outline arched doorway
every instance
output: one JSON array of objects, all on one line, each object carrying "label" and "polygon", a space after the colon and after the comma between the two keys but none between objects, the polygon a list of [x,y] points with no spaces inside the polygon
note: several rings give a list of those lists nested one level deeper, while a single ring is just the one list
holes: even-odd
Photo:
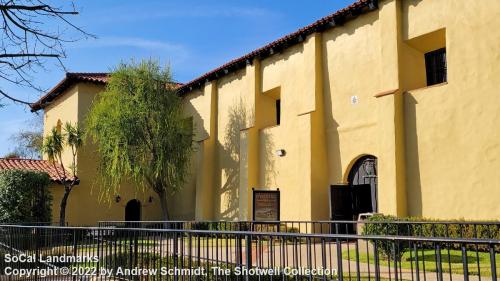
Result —
[{"label": "arched doorway", "polygon": [[126,204],[125,211],[125,221],[140,221],[141,219],[141,205],[140,201],[136,199],[132,199]]},{"label": "arched doorway", "polygon": [[354,164],[349,172],[348,179],[349,186],[352,190],[352,203],[355,217],[361,213],[368,213],[377,212],[377,158],[371,155],[367,155],[358,159]]}]

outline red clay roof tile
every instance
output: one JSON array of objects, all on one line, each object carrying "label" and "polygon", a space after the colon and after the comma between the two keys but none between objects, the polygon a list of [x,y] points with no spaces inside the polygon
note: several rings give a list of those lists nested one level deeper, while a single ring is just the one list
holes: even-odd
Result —
[{"label": "red clay roof tile", "polygon": [[[105,85],[107,83],[110,77],[110,73],[66,73],[66,77],[50,90],[47,94],[42,97],[36,102],[31,105],[31,111],[34,112],[42,109],[57,98],[61,96],[64,92],[67,89],[75,83],[82,82],[87,82]],[[173,83],[175,87],[179,87],[184,84],[178,83]]]},{"label": "red clay roof tile", "polygon": [[[307,36],[316,32],[336,27],[353,18],[361,14],[374,10],[378,7],[378,0],[358,0],[347,7],[337,11],[311,24],[272,42],[239,58],[233,60],[185,84],[177,83],[179,95],[185,93],[195,88],[200,87],[206,82],[214,80],[244,67],[246,64],[251,63],[254,58],[265,58],[273,54],[277,51],[281,51],[287,48],[303,41]],[[108,81],[109,73],[67,73],[65,78],[46,94],[36,102],[31,105],[31,111],[38,111],[61,95],[65,90],[76,82],[88,82],[104,84]]]},{"label": "red clay roof tile", "polygon": [[311,24],[272,42],[243,56],[233,60],[191,81],[186,83],[177,90],[181,94],[202,86],[205,82],[214,80],[244,67],[247,64],[252,63],[253,58],[258,58],[262,59],[270,56],[276,52],[281,51],[287,48],[303,41],[307,36],[316,32],[333,28],[344,24],[346,21],[354,18],[361,14],[378,9],[378,0],[358,0],[352,4],[325,17]]},{"label": "red clay roof tile", "polygon": [[77,82],[88,82],[100,84],[104,84],[108,81],[109,75],[108,73],[66,73],[66,77],[62,80],[35,103],[31,104],[31,112],[37,111],[41,109],[61,95],[64,91]]},{"label": "red clay roof tile", "polygon": [[[63,170],[61,166],[55,165],[46,160],[25,159],[15,158],[0,158],[0,170],[11,170],[15,169],[28,170],[41,172],[45,172],[50,176],[51,181],[60,183],[60,176],[58,175],[63,175]],[[73,180],[72,176],[67,178],[69,181]],[[69,175],[70,173],[66,171],[66,175]]]}]

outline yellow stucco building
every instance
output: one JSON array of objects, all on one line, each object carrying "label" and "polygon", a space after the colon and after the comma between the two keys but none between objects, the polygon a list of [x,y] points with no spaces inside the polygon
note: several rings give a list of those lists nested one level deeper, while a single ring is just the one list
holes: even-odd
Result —
[{"label": "yellow stucco building", "polygon": [[[171,199],[171,212],[176,219],[215,219],[252,220],[254,190],[279,190],[280,220],[322,220],[332,218],[351,218],[362,212],[376,212],[401,216],[419,216],[432,218],[489,220],[500,219],[500,191],[496,183],[500,162],[500,135],[495,125],[500,119],[497,85],[500,79],[500,0],[364,0],[352,5],[212,71],[181,86],[178,91],[184,97],[186,115],[194,118],[196,151],[193,156],[191,178],[184,189]],[[95,173],[95,153],[88,145],[78,155],[81,184],[70,197],[68,216],[69,222],[86,224],[105,219],[124,219],[124,207],[131,199],[138,199],[142,205],[141,220],[160,219],[159,203],[152,192],[134,192],[130,186],[123,185],[120,203],[98,203],[98,193],[91,183]],[[33,110],[44,109],[46,131],[60,121],[81,122],[96,95],[105,86],[106,74],[68,74],[64,80],[33,106]]]}]

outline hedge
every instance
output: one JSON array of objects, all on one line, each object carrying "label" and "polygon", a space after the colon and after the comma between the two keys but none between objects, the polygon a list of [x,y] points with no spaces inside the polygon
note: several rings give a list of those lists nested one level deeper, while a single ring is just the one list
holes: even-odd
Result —
[{"label": "hedge", "polygon": [[[378,223],[366,223],[364,231],[366,234],[379,235],[399,235],[408,236],[431,237],[467,238],[494,239],[500,239],[500,224],[492,222],[489,225],[488,222],[481,223],[477,222],[460,220],[444,221],[414,217],[406,217],[402,218],[386,215],[375,215],[367,219],[368,222],[380,222]],[[395,221],[404,222],[402,223],[390,223]]]},{"label": "hedge", "polygon": [[[500,239],[500,224],[476,223],[478,222],[460,220],[444,221],[414,217],[398,217],[386,215],[375,215],[367,218],[368,222],[364,225],[362,235],[369,235],[392,236],[440,237],[457,238]],[[382,253],[388,256],[399,258],[408,247],[408,243],[398,243],[377,241],[377,245]],[[485,245],[478,245],[477,250],[488,250]],[[450,248],[460,248],[461,245],[449,245]],[[469,245],[469,249],[475,250],[476,246]]]},{"label": "hedge", "polygon": [[41,222],[51,222],[51,206],[52,198],[48,189],[50,182],[50,178],[46,173],[23,170],[4,170],[0,172],[0,223],[18,223]]}]

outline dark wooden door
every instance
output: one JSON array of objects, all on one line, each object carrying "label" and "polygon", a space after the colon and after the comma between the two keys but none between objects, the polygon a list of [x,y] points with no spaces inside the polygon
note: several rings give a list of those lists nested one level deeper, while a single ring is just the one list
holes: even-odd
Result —
[{"label": "dark wooden door", "polygon": [[133,199],[128,202],[125,208],[125,221],[140,221],[141,219],[141,204],[139,200]]},{"label": "dark wooden door", "polygon": [[352,199],[351,190],[350,186],[346,185],[334,185],[330,187],[330,207],[331,214],[330,216],[332,220],[352,220]]},{"label": "dark wooden door", "polygon": [[[330,216],[331,220],[336,221],[353,221],[353,201],[352,188],[348,185],[334,185],[330,187]],[[349,223],[332,223],[330,226],[330,233],[337,234],[350,234],[354,233],[354,225]]]}]

